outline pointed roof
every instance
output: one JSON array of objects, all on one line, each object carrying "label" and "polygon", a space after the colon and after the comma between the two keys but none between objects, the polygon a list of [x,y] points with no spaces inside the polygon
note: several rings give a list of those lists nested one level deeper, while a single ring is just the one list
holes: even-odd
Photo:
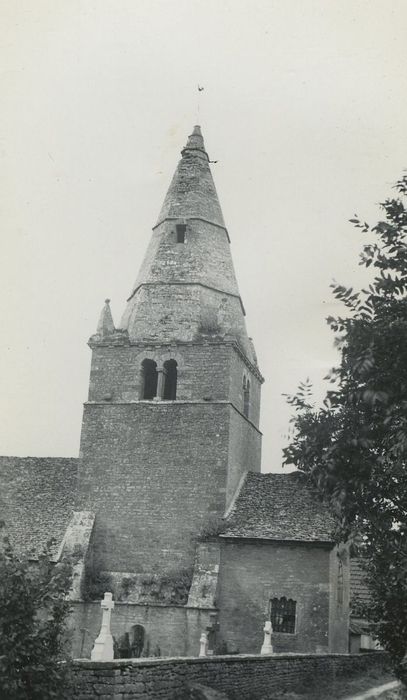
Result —
[{"label": "pointed roof", "polygon": [[188,151],[198,151],[196,155],[205,159],[209,162],[209,157],[206,151],[200,125],[195,125],[192,133],[188,138],[185,148],[181,151],[182,155]]},{"label": "pointed roof", "polygon": [[157,222],[160,223],[169,218],[202,218],[223,227],[225,225],[215,186],[209,166],[209,157],[205,148],[200,126],[195,126],[192,133],[188,138],[186,146],[181,151],[182,158],[179,162],[166,196]]},{"label": "pointed roof", "polygon": [[108,335],[114,332],[115,328],[110,307],[110,299],[106,299],[105,304],[102,310],[100,315],[99,320],[97,327],[97,334],[103,336]]},{"label": "pointed roof", "polygon": [[[257,365],[253,347],[248,338],[243,307],[234,270],[228,234],[225,226],[200,127],[196,125],[181,152],[182,156],[173,177],[137,278],[120,323],[121,332],[127,332],[130,342],[190,342],[202,339],[206,333],[220,339],[237,341],[245,356],[253,365]],[[182,241],[177,239],[182,232]]]}]

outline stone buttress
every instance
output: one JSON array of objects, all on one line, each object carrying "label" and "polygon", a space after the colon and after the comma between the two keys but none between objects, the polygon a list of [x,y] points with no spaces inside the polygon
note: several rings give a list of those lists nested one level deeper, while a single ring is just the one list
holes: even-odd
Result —
[{"label": "stone buttress", "polygon": [[258,428],[262,377],[246,330],[244,309],[235,278],[228,237],[199,126],[195,128],[182,153],[119,328],[115,328],[107,299],[95,334],[90,339],[92,359],[88,402],[85,402],[81,442],[78,507],[96,512],[93,546],[105,570],[135,572],[167,571],[192,565],[196,539],[211,529],[227,508],[245,470],[260,471],[261,434]]}]

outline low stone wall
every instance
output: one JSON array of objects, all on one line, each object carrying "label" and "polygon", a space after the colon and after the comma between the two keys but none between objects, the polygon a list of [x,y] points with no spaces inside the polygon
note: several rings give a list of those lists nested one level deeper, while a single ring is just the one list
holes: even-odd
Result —
[{"label": "low stone wall", "polygon": [[[185,606],[166,606],[160,605],[116,602],[111,621],[111,631],[113,636],[118,639],[135,624],[142,625],[145,629],[145,642],[144,653],[154,657],[156,649],[158,657],[179,657],[194,656],[199,653],[199,641],[201,633],[210,622],[209,616],[213,609],[202,609]],[[100,602],[90,602],[72,601],[72,611],[70,617],[71,640],[72,656],[76,658],[90,658],[92,648],[95,640],[99,633],[102,616]]]},{"label": "low stone wall", "polygon": [[189,688],[189,683],[199,683],[224,693],[232,700],[260,700],[272,697],[272,691],[298,691],[312,684],[318,676],[326,682],[334,680],[337,676],[361,673],[371,667],[385,665],[387,658],[385,652],[370,652],[363,654],[335,654],[319,655],[281,654],[268,657],[239,655],[196,658],[119,660],[105,663],[98,663],[81,660],[74,661],[74,670],[76,686],[75,697],[79,700],[148,700],[188,700],[193,697]]}]

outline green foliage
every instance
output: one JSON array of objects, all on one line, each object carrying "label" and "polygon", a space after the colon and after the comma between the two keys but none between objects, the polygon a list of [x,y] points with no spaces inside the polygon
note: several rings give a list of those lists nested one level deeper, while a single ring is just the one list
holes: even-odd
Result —
[{"label": "green foliage", "polygon": [[385,218],[372,227],[355,216],[350,222],[372,238],[363,248],[360,264],[375,271],[366,289],[355,291],[338,284],[332,284],[334,297],[345,305],[347,312],[344,317],[329,317],[327,321],[336,336],[336,344],[341,353],[341,364],[332,370],[327,378],[331,385],[321,407],[313,406],[309,384],[302,385],[296,395],[287,399],[295,410],[292,442],[284,451],[284,461],[307,473],[332,504],[338,516],[338,538],[348,538],[355,543],[362,541],[372,598],[368,613],[381,642],[391,653],[397,663],[407,650],[407,271],[407,175],[394,185],[398,196],[386,200],[381,206]]},{"label": "green foliage", "polygon": [[193,572],[192,568],[173,569],[163,574],[153,574],[144,576],[141,580],[142,588],[140,596],[140,601],[148,599],[161,604],[186,606],[191,585]]},{"label": "green foliage", "polygon": [[9,700],[44,700],[70,698],[70,664],[67,653],[65,627],[70,608],[67,598],[72,576],[72,563],[68,558],[57,564],[51,562],[52,541],[34,563],[27,555],[17,555],[7,538],[4,538],[0,556],[0,696]]},{"label": "green foliage", "polygon": [[85,565],[85,571],[81,587],[81,596],[84,601],[98,601],[102,600],[106,591],[113,591],[113,584],[112,577],[110,573],[102,570],[102,566],[99,560],[89,559]]},{"label": "green foliage", "polygon": [[200,529],[197,536],[197,540],[203,540],[210,539],[216,537],[222,533],[225,529],[225,523],[224,519],[220,516],[214,516],[207,519]]}]

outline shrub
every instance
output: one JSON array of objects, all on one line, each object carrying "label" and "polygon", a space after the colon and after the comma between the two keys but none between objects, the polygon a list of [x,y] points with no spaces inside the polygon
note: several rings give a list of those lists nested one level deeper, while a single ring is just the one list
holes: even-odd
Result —
[{"label": "shrub", "polygon": [[72,561],[67,558],[56,564],[52,562],[52,540],[34,562],[28,555],[18,555],[6,537],[0,555],[0,696],[8,700],[45,700],[70,698],[70,664],[67,647],[66,622],[70,609],[70,604],[67,597],[72,579]]}]

